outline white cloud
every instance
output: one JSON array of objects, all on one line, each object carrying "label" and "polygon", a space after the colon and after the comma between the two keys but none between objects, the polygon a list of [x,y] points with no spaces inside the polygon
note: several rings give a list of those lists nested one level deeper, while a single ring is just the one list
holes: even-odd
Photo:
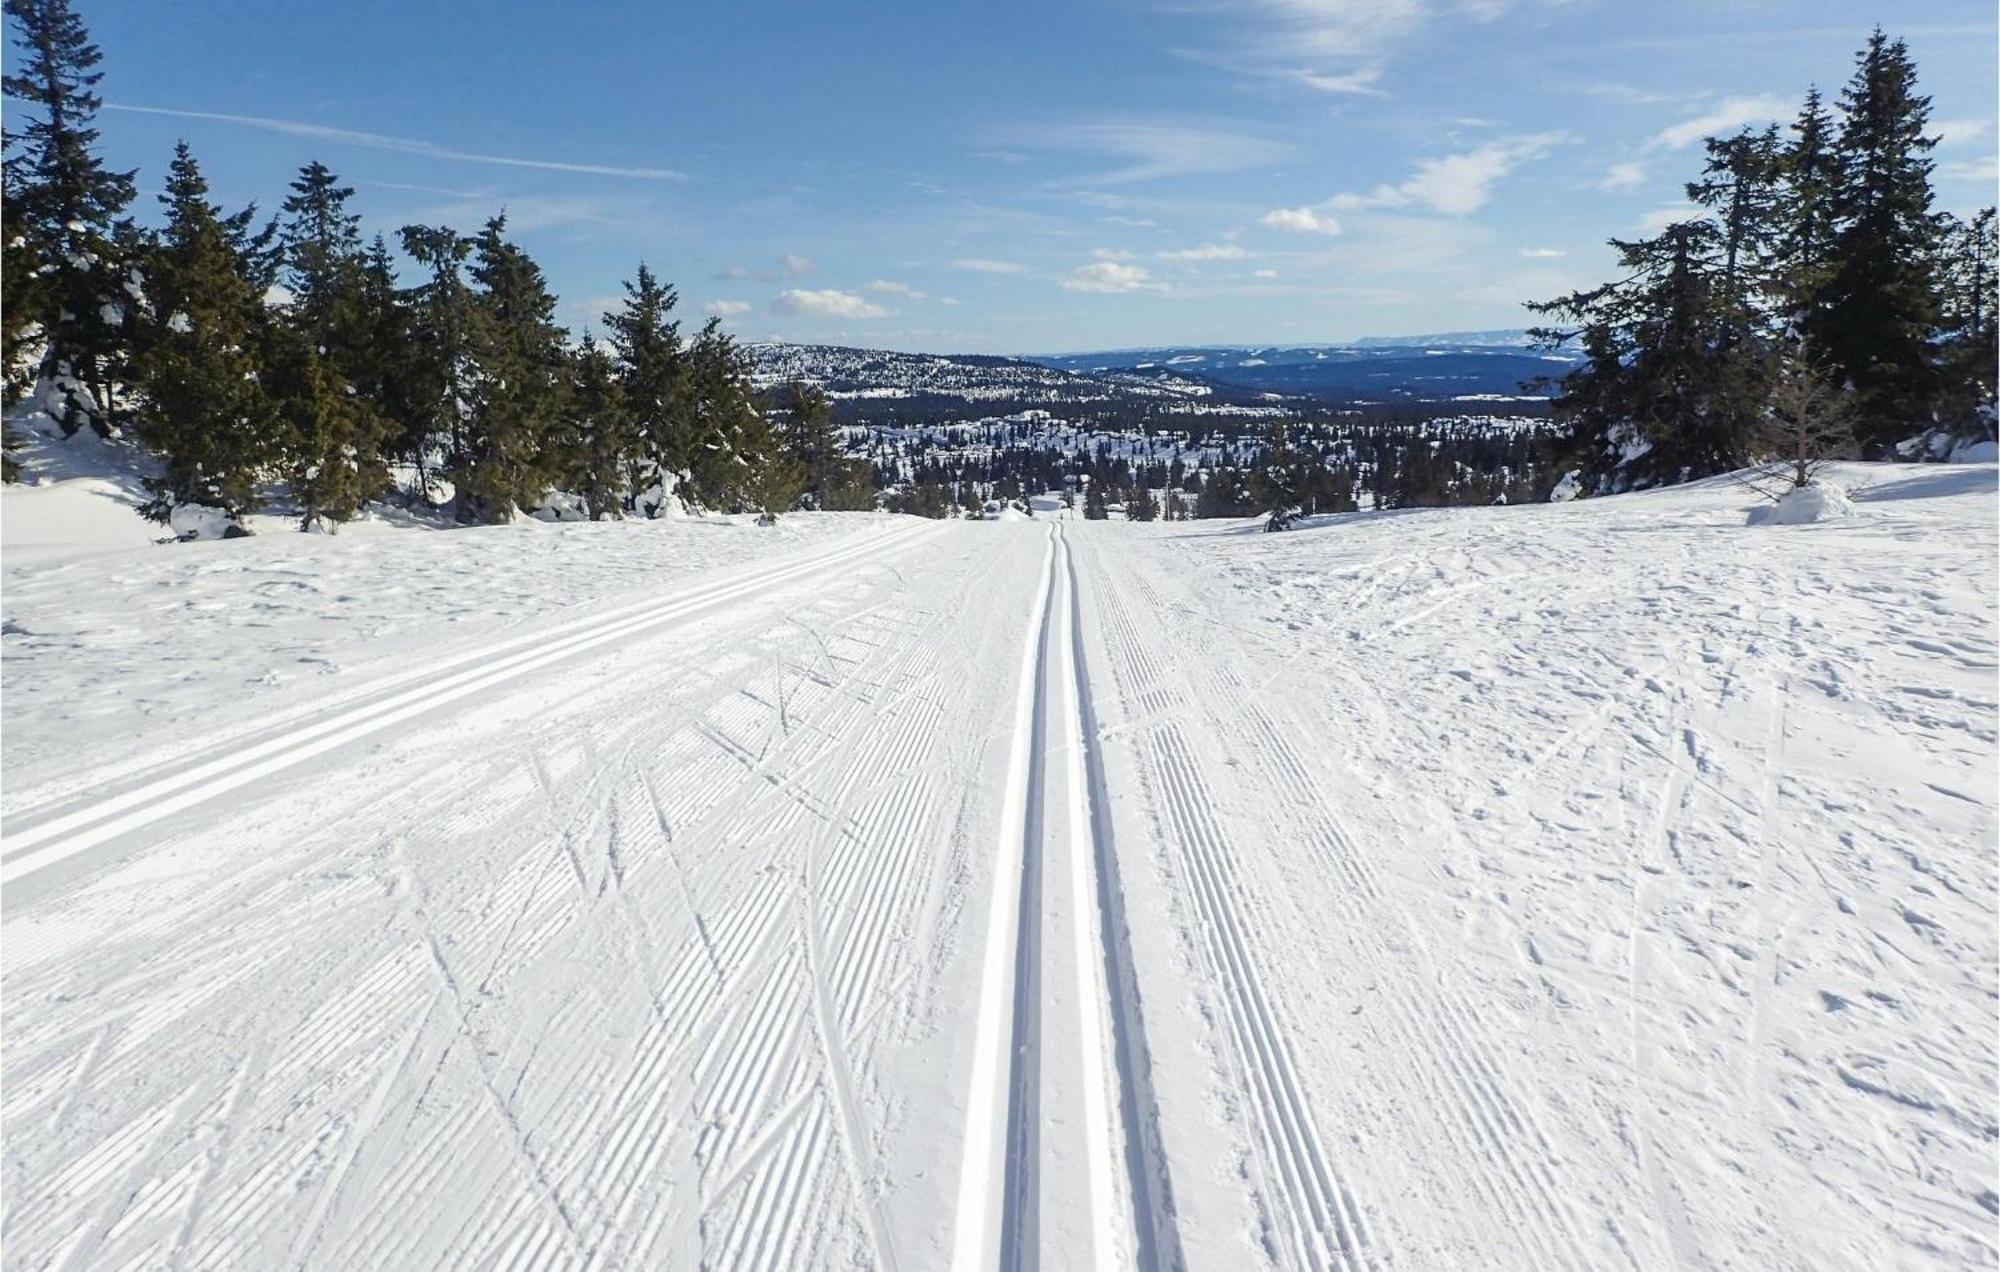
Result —
[{"label": "white cloud", "polygon": [[803,256],[794,254],[786,254],[780,258],[780,266],[786,277],[800,277],[814,272],[817,268],[815,262]]},{"label": "white cloud", "polygon": [[727,318],[739,316],[752,310],[754,306],[748,301],[722,299],[709,301],[704,307],[704,312],[708,315]]},{"label": "white cloud", "polygon": [[1280,276],[1278,270],[1265,268],[1253,271],[1253,277],[1267,280],[1276,279]]},{"label": "white cloud", "polygon": [[1422,160],[1413,176],[1397,185],[1381,185],[1368,194],[1341,194],[1328,201],[1328,206],[1341,209],[1420,206],[1445,215],[1461,216],[1476,211],[1490,200],[1495,186],[1519,167],[1543,155],[1566,138],[1560,133],[1544,133],[1502,139],[1462,154]]},{"label": "white cloud", "polygon": [[1346,73],[1331,74],[1306,70],[1297,72],[1296,78],[1307,86],[1322,92],[1337,94],[1388,97],[1387,92],[1376,86],[1383,74],[1381,66],[1370,65]]},{"label": "white cloud", "polygon": [[1597,184],[1597,188],[1608,192],[1629,191],[1643,184],[1647,175],[1645,164],[1637,162],[1622,162],[1610,166]]},{"label": "white cloud", "polygon": [[1986,135],[1991,127],[1991,120],[1982,118],[1949,118],[1932,121],[1931,131],[1941,146],[1954,146],[1974,141]]},{"label": "white cloud", "polygon": [[1980,159],[1956,161],[1943,164],[1937,169],[1939,178],[1947,180],[1977,182],[1989,186],[2000,178],[2000,159],[1990,155]]},{"label": "white cloud", "polygon": [[953,268],[973,272],[995,274],[1017,274],[1025,272],[1025,266],[1011,261],[986,258],[959,258],[949,262]]},{"label": "white cloud", "polygon": [[223,113],[105,103],[103,108],[108,110],[232,124],[335,144],[386,150],[449,161],[553,171],[655,180],[684,179],[686,174],[667,168],[590,164],[506,156],[459,150],[426,140],[371,133],[294,120]]},{"label": "white cloud", "polygon": [[1036,135],[1037,143],[1059,149],[1111,155],[1121,161],[1115,168],[1079,179],[1087,184],[1118,184],[1235,171],[1272,165],[1291,155],[1293,148],[1286,144],[1230,131],[1165,124],[1117,123],[1080,125]]},{"label": "white cloud", "polygon": [[1263,215],[1259,220],[1259,224],[1273,229],[1334,235],[1341,233],[1341,225],[1337,219],[1308,207],[1277,209]]},{"label": "white cloud", "polygon": [[1143,267],[1105,260],[1101,260],[1072,270],[1058,281],[1067,290],[1092,293],[1125,293],[1149,290],[1162,290]]},{"label": "white cloud", "polygon": [[864,285],[864,290],[874,294],[896,296],[914,301],[926,299],[926,294],[913,288],[908,284],[898,281],[878,279]]},{"label": "white cloud", "polygon": [[774,312],[795,316],[855,319],[868,319],[886,317],[890,311],[856,294],[833,289],[815,290],[788,289],[779,293],[770,306]]},{"label": "white cloud", "polygon": [[1638,222],[1641,233],[1647,235],[1657,235],[1674,223],[1696,219],[1706,215],[1706,211],[1693,203],[1683,202],[1656,208],[1644,214]]},{"label": "white cloud", "polygon": [[1561,249],[1541,247],[1525,247],[1518,250],[1518,256],[1530,259],[1553,259],[1565,257],[1568,253]]},{"label": "white cloud", "polygon": [[1127,249],[1099,248],[1094,250],[1092,254],[1095,259],[1113,261],[1130,260],[1134,254]]},{"label": "white cloud", "polygon": [[1185,249],[1162,251],[1155,253],[1159,259],[1177,261],[1202,261],[1237,260],[1246,258],[1249,254],[1245,249],[1232,243],[1207,244]]},{"label": "white cloud", "polygon": [[1796,103],[1774,95],[1726,97],[1704,113],[1673,125],[1656,134],[1649,143],[1649,148],[1681,149],[1706,137],[1726,134],[1746,125],[1788,119],[1796,112]]}]

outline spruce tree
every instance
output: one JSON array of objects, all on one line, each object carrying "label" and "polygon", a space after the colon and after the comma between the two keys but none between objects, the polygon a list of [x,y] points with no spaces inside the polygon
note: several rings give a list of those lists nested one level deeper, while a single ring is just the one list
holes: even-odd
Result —
[{"label": "spruce tree", "polygon": [[1555,411],[1571,425],[1574,455],[1594,489],[1606,493],[1705,476],[1741,465],[1747,438],[1763,412],[1758,393],[1767,373],[1760,353],[1742,334],[1742,310],[1723,292],[1723,233],[1714,222],[1700,220],[1673,224],[1652,240],[1611,240],[1626,276],[1621,281],[1529,306],[1575,325],[1537,330],[1545,344],[1582,339],[1585,362],[1563,377]]},{"label": "spruce tree", "polygon": [[1823,318],[1810,336],[1854,388],[1858,433],[1863,443],[1881,447],[1928,427],[1937,383],[1932,336],[1937,320],[1936,296],[1931,275],[1936,225],[1930,211],[1933,138],[1925,136],[1930,101],[1916,92],[1915,70],[1902,40],[1891,41],[1878,29],[1858,56],[1855,73],[1842,95],[1843,120],[1838,143],[1840,177],[1834,201],[1836,223]]},{"label": "spruce tree", "polygon": [[[642,261],[635,280],[625,283],[626,299],[622,310],[604,315],[609,341],[617,357],[624,394],[640,444],[632,461],[631,490],[648,515],[657,515],[667,490],[688,475],[694,446],[686,423],[687,372],[678,323],[671,316],[679,298],[674,288],[659,281]],[[655,486],[662,488],[658,498],[645,498]]]},{"label": "spruce tree", "polygon": [[1830,274],[1835,224],[1834,200],[1841,180],[1833,117],[1824,107],[1819,90],[1810,88],[1801,111],[1791,127],[1793,137],[1780,156],[1782,192],[1775,209],[1776,228],[1772,260],[1775,300],[1783,317],[1801,330],[1817,330],[1822,321],[1825,293]]},{"label": "spruce tree", "polygon": [[787,390],[788,410],[783,437],[788,451],[805,471],[805,493],[813,507],[824,509],[834,507],[846,476],[839,431],[833,421],[827,396],[818,386],[794,381]]},{"label": "spruce tree", "polygon": [[690,497],[704,506],[733,509],[748,501],[752,467],[759,462],[756,398],[744,356],[732,337],[721,330],[720,319],[711,318],[686,349],[683,408],[689,442],[687,461]]},{"label": "spruce tree", "polygon": [[370,310],[368,264],[362,248],[358,217],[346,208],[353,189],[341,186],[324,164],[314,161],[302,168],[282,209],[278,240],[289,299],[284,307],[290,346],[277,361],[274,388],[285,423],[286,470],[304,530],[325,530],[353,516],[362,503],[386,490],[390,480],[383,453],[390,428],[365,382],[378,334]]},{"label": "spruce tree", "polygon": [[510,520],[518,507],[531,504],[548,490],[553,476],[544,451],[564,408],[568,364],[561,333],[553,321],[555,301],[537,264],[506,238],[503,214],[488,221],[475,241],[471,275],[480,289],[474,305],[473,343],[476,372],[466,426],[466,450],[451,475],[456,491],[456,517],[462,522],[492,523]]},{"label": "spruce tree", "polygon": [[1997,363],[2000,359],[2000,341],[1996,341],[1996,279],[2000,279],[2000,253],[1996,252],[1995,209],[1989,206],[1967,221],[1945,217],[1934,274],[1940,288],[1941,374],[1940,422],[1962,437],[1987,439],[1993,437]]},{"label": "spruce tree", "polygon": [[1779,179],[1782,169],[1782,153],[1775,125],[1757,133],[1746,129],[1731,137],[1705,139],[1707,159],[1701,178],[1685,186],[1689,201],[1714,213],[1720,232],[1721,247],[1719,298],[1740,310],[1742,322],[1750,322],[1751,295],[1762,287],[1777,235],[1775,208],[1780,196]]},{"label": "spruce tree", "polygon": [[589,520],[616,519],[622,512],[627,458],[635,442],[616,369],[608,350],[587,335],[570,362],[570,383],[555,447],[560,485],[583,500]]},{"label": "spruce tree", "polygon": [[1086,489],[1084,503],[1084,519],[1089,520],[1105,520],[1109,516],[1107,499],[1102,482],[1093,481]]},{"label": "spruce tree", "polygon": [[152,495],[144,514],[165,523],[177,505],[192,504],[220,508],[234,519],[255,508],[258,483],[277,458],[278,428],[274,404],[263,383],[273,330],[258,281],[258,265],[245,257],[257,240],[243,233],[249,216],[225,217],[208,199],[208,186],[185,142],[177,147],[162,200],[168,217],[145,267],[148,333],[134,367],[141,400],[136,423],[139,438],[160,457],[163,472],[146,483]]},{"label": "spruce tree", "polygon": [[292,323],[324,357],[338,360],[349,352],[345,344],[360,343],[361,289],[364,264],[359,216],[346,210],[353,188],[340,186],[336,177],[323,163],[309,162],[291,184],[292,195],[282,205],[283,222],[280,237]]},{"label": "spruce tree", "polygon": [[461,470],[466,462],[466,421],[470,408],[475,306],[464,270],[474,244],[451,228],[410,225],[400,229],[402,248],[427,275],[403,296],[409,328],[409,346],[401,362],[397,401],[402,427],[401,447],[414,465],[420,493],[428,500],[433,494],[435,472]]},{"label": "spruce tree", "polygon": [[381,419],[355,393],[326,357],[298,333],[292,333],[282,346],[280,373],[286,390],[278,403],[285,433],[285,472],[302,531],[332,533],[356,515],[363,503],[386,488],[389,476],[381,457]]},{"label": "spruce tree", "polygon": [[115,431],[123,412],[116,393],[125,372],[119,360],[127,341],[126,321],[141,292],[120,244],[133,242],[129,225],[121,228],[120,217],[134,197],[133,173],[109,172],[95,153],[100,53],[68,0],[7,0],[6,13],[15,25],[16,71],[4,77],[4,93],[25,105],[25,126],[5,136],[4,190],[6,250],[4,354],[10,379],[18,358],[38,349],[34,382],[38,400],[68,436],[87,425],[103,436]]}]

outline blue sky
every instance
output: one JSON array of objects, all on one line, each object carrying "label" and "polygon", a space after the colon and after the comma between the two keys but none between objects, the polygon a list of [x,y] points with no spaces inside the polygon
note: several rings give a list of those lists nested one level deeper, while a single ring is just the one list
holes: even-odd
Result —
[{"label": "blue sky", "polygon": [[149,215],[175,138],[187,138],[223,201],[275,207],[299,163],[318,157],[354,186],[370,231],[417,221],[473,228],[499,207],[552,278],[572,327],[592,326],[641,258],[679,286],[687,314],[722,313],[737,334],[939,351],[1043,352],[1165,343],[1327,342],[1365,335],[1525,325],[1518,303],[1605,278],[1608,235],[1634,235],[1674,214],[1704,133],[1790,115],[1810,82],[1836,94],[1871,26],[1907,36],[1947,142],[1938,150],[1940,203],[1964,211],[1995,199],[1996,13],[1991,0],[1248,0],[798,4],[377,2],[78,0],[105,57],[103,135],[112,162],[138,168]]}]

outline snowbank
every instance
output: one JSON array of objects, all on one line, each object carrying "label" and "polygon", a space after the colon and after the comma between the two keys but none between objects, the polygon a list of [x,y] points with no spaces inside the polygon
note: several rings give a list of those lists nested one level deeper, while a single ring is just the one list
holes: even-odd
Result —
[{"label": "snowbank", "polygon": [[1854,508],[1845,490],[1828,482],[1816,481],[1788,490],[1771,508],[1758,510],[1752,514],[1752,521],[1775,525],[1799,525],[1812,524],[1853,516]]}]

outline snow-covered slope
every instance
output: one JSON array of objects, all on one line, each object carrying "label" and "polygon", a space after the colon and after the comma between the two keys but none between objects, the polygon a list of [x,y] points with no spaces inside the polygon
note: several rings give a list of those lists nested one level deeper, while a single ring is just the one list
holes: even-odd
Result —
[{"label": "snow-covered slope", "polygon": [[6,844],[0,855],[7,1262],[24,1266],[985,1266],[1014,1254],[1065,1267],[1986,1267],[1994,1261],[1996,910],[1995,467],[1847,467],[1854,515],[1809,526],[1748,525],[1749,496],[1729,483],[1552,506],[1350,515],[1277,536],[1247,526],[789,516],[777,532],[707,521],[235,542],[6,560]]}]

